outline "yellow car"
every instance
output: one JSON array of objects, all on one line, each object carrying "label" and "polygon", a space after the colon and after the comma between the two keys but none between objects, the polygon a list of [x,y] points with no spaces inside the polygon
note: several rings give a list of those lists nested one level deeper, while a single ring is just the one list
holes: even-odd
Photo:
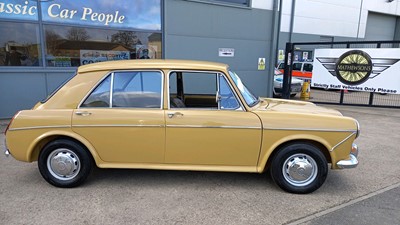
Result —
[{"label": "yellow car", "polygon": [[6,131],[6,154],[10,154],[17,160],[28,162],[38,161],[39,171],[45,180],[58,187],[74,187],[83,183],[94,165],[101,168],[116,168],[243,172],[262,173],[268,169],[277,185],[286,191],[294,193],[310,193],[319,188],[325,181],[329,164],[332,169],[353,168],[357,166],[358,147],[352,142],[359,136],[359,124],[355,119],[343,116],[338,111],[317,106],[313,103],[256,97],[249,91],[235,72],[231,71],[227,65],[218,63],[180,60],[133,60],[96,63],[79,67],[75,76],[44,100],[36,104],[33,109],[18,112],[11,121]]}]

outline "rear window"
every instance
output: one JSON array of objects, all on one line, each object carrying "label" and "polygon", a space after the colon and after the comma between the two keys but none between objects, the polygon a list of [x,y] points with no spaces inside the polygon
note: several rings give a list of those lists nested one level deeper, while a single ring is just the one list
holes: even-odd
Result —
[{"label": "rear window", "polygon": [[44,99],[39,102],[44,103],[46,102],[53,96],[67,83],[74,77],[76,76],[76,72],[73,76],[67,79],[56,88]]}]

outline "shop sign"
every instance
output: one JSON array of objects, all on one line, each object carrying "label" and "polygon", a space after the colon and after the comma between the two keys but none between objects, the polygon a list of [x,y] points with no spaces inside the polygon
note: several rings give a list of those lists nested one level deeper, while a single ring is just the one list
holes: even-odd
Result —
[{"label": "shop sign", "polygon": [[81,65],[91,64],[91,63],[107,61],[114,60],[125,60],[130,59],[130,52],[128,51],[112,51],[92,50],[80,50],[80,61]]},{"label": "shop sign", "polygon": [[82,0],[78,1],[64,0],[54,0],[50,1],[46,0],[29,1],[13,0],[0,0],[0,18],[38,20],[38,8],[37,3],[41,4],[43,21],[57,22],[69,24],[90,25],[102,26],[119,27],[128,28],[126,27],[154,30],[161,30],[161,4],[160,0],[139,0],[131,1],[119,0],[115,1],[103,0]]},{"label": "shop sign", "polygon": [[400,76],[397,75],[400,73],[400,50],[391,48],[381,48],[377,49],[316,49],[315,51],[312,81],[312,86],[329,89],[344,89],[358,91],[377,92],[381,93],[400,94]]}]

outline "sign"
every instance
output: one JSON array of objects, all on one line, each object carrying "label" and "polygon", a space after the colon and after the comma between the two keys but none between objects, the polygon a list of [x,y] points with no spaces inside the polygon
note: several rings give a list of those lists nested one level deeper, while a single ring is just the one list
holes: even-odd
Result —
[{"label": "sign", "polygon": [[259,58],[258,61],[258,70],[265,70],[265,58]]},{"label": "sign", "polygon": [[398,49],[386,48],[378,49],[315,49],[312,83],[312,87],[316,87],[334,89],[343,89],[359,91],[375,92],[395,94],[400,94],[400,69],[400,52]]},{"label": "sign", "polygon": [[0,0],[0,18],[10,19],[37,20],[40,9],[42,20],[48,22],[58,22],[64,24],[72,24],[121,28],[134,28],[150,30],[161,30],[161,0],[142,0],[128,1],[124,0],[106,1],[81,0],[77,1],[67,0]]},{"label": "sign", "polygon": [[278,60],[281,61],[283,61],[285,58],[284,50],[279,50],[278,56]]},{"label": "sign", "polygon": [[234,49],[232,48],[219,48],[219,57],[234,57]]},{"label": "sign", "polygon": [[130,56],[129,51],[112,51],[92,50],[80,50],[80,59],[81,65],[91,64],[91,63],[107,61],[114,60],[125,60],[130,59]]},{"label": "sign", "polygon": [[303,60],[307,60],[308,58],[308,52],[303,52],[302,57]]}]

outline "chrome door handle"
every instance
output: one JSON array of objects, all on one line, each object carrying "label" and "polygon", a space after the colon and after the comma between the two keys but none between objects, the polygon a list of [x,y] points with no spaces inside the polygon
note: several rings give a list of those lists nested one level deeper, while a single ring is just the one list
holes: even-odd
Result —
[{"label": "chrome door handle", "polygon": [[181,116],[185,115],[179,112],[170,112],[172,113],[167,113],[167,114],[169,118],[173,118],[175,116]]},{"label": "chrome door handle", "polygon": [[76,115],[83,116],[88,116],[92,114],[92,113],[85,111],[79,111],[75,112]]}]

